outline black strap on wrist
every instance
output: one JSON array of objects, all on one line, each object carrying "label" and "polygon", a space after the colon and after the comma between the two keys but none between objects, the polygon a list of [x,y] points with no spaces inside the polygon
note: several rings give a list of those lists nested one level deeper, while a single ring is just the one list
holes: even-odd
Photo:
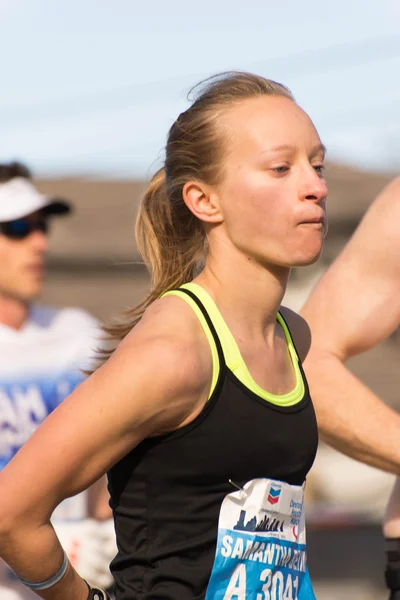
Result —
[{"label": "black strap on wrist", "polygon": [[87,600],[111,600],[110,596],[103,590],[99,588],[96,588],[92,587],[86,582],[88,586],[89,590]]},{"label": "black strap on wrist", "polygon": [[388,588],[393,591],[400,591],[400,538],[385,538],[386,567],[385,572],[385,580]]}]

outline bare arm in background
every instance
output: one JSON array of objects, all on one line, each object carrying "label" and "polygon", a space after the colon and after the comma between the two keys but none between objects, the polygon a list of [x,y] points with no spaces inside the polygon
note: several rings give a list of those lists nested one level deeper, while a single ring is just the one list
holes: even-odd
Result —
[{"label": "bare arm in background", "polygon": [[[348,370],[344,363],[350,357],[361,353],[375,346],[394,332],[400,323],[400,178],[386,187],[369,209],[351,240],[314,289],[302,311],[311,328],[312,336],[311,350],[304,364],[317,415],[321,437],[337,449],[351,457],[381,469],[400,475],[400,415],[389,407]],[[398,479],[389,506],[385,526],[385,535],[400,536],[400,520],[396,523],[395,514],[400,507],[400,485]]]}]

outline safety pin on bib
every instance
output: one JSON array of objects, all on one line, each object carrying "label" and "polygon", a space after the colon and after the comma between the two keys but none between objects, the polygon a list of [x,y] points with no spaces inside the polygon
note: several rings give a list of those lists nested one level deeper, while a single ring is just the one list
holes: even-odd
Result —
[{"label": "safety pin on bib", "polygon": [[240,486],[234,482],[232,481],[234,480],[229,479],[228,482],[234,487],[240,491],[246,496],[248,495],[246,491]]}]

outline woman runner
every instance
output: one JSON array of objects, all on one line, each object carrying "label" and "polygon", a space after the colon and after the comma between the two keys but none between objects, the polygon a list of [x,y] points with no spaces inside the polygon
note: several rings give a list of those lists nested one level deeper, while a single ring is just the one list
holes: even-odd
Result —
[{"label": "woman runner", "polygon": [[218,76],[203,84],[193,104],[173,123],[167,140],[165,166],[155,174],[143,198],[137,221],[137,242],[152,275],[151,291],[143,303],[131,311],[127,320],[109,331],[118,346],[104,362],[44,423],[0,475],[0,554],[25,584],[46,600],[82,600],[107,597],[101,590],[89,587],[68,562],[48,519],[60,501],[84,489],[107,471],[119,551],[112,564],[117,600],[259,600],[263,598],[308,600],[314,598],[306,564],[303,500],[303,486],[317,448],[317,424],[301,364],[309,347],[309,332],[304,320],[281,304],[292,267],[314,264],[321,252],[326,226],[325,200],[328,193],[323,174],[324,148],[313,124],[285,86],[252,74],[235,72]]}]

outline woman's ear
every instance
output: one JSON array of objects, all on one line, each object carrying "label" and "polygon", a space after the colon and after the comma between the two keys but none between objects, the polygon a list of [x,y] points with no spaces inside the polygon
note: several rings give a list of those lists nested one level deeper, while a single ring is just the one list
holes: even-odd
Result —
[{"label": "woman's ear", "polygon": [[207,185],[200,182],[192,181],[185,184],[182,191],[184,201],[190,210],[199,220],[210,223],[220,223],[223,221],[223,217],[218,200],[218,195],[214,189]]}]

